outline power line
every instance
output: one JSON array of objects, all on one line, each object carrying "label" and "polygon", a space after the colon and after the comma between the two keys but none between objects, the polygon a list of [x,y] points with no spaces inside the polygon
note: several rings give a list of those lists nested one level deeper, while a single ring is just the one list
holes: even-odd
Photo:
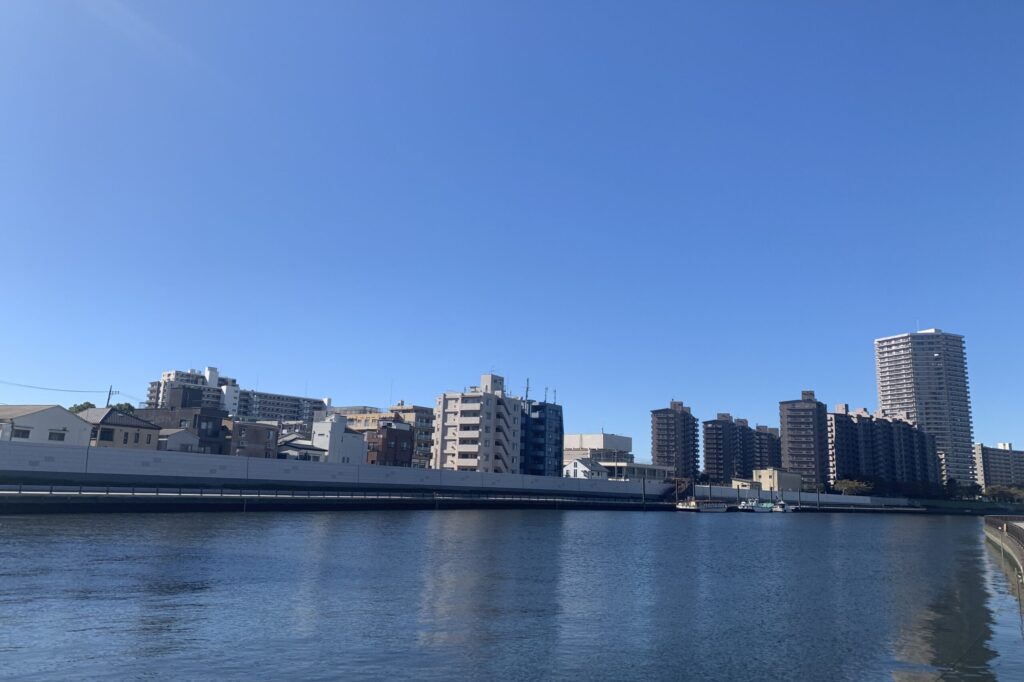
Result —
[{"label": "power line", "polygon": [[68,389],[45,387],[0,380],[0,384],[3,384],[17,387],[48,391],[72,393],[105,393],[108,389],[94,390],[90,390]]}]

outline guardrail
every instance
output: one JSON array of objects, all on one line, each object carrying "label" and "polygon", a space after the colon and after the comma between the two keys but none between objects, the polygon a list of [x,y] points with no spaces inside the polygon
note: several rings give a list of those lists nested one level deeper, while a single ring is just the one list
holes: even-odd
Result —
[{"label": "guardrail", "polygon": [[1018,550],[1024,554],[1024,528],[1020,524],[1024,523],[1024,516],[986,516],[984,519],[984,524],[994,530],[1002,532],[1005,537],[1015,544]]},{"label": "guardrail", "polygon": [[634,507],[642,503],[637,500],[609,498],[584,498],[572,496],[534,495],[527,494],[492,492],[453,492],[301,490],[164,487],[35,485],[26,484],[22,485],[0,485],[0,496],[67,496],[107,498],[112,497],[159,497],[164,498],[281,500],[311,501],[315,500],[334,501],[404,500],[409,501],[477,501],[559,503],[581,505]]}]

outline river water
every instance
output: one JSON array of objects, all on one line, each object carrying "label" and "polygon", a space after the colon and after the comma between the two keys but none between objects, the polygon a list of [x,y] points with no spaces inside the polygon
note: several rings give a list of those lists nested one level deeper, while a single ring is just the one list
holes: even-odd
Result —
[{"label": "river water", "polygon": [[1024,649],[1019,608],[998,552],[984,544],[980,519],[826,514],[699,514],[580,511],[458,511],[23,516],[0,517],[0,677],[15,679],[150,679],[681,680],[839,680],[1024,679]]}]

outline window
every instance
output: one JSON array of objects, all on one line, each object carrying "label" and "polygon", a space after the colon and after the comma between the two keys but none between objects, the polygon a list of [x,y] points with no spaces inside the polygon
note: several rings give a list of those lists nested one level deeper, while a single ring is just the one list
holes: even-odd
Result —
[{"label": "window", "polygon": [[151,444],[152,434],[147,434],[146,439],[146,445]]},{"label": "window", "polygon": [[127,431],[126,430],[123,434],[123,439],[122,443],[124,444],[128,444],[129,435]]},{"label": "window", "polygon": [[134,435],[134,437],[133,442],[137,444],[138,442],[139,444],[140,437],[140,433],[138,432],[137,431]]},{"label": "window", "polygon": [[114,430],[111,428],[104,428],[100,429],[99,436],[99,441],[113,442],[114,438]]},{"label": "window", "polygon": [[30,436],[30,430],[26,429],[14,428],[12,432],[12,437],[19,439],[28,439]]},{"label": "window", "polygon": [[50,431],[48,440],[53,441],[64,442],[66,434],[64,432],[54,431]]}]

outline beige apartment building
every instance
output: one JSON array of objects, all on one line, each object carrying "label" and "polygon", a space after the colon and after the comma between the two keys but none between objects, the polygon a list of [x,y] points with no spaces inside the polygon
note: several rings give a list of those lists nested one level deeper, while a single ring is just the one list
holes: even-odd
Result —
[{"label": "beige apartment building", "polygon": [[521,473],[521,432],[522,400],[506,395],[504,377],[492,374],[483,374],[478,385],[461,392],[446,392],[437,398],[434,413],[432,456],[432,468],[495,473]]}]

